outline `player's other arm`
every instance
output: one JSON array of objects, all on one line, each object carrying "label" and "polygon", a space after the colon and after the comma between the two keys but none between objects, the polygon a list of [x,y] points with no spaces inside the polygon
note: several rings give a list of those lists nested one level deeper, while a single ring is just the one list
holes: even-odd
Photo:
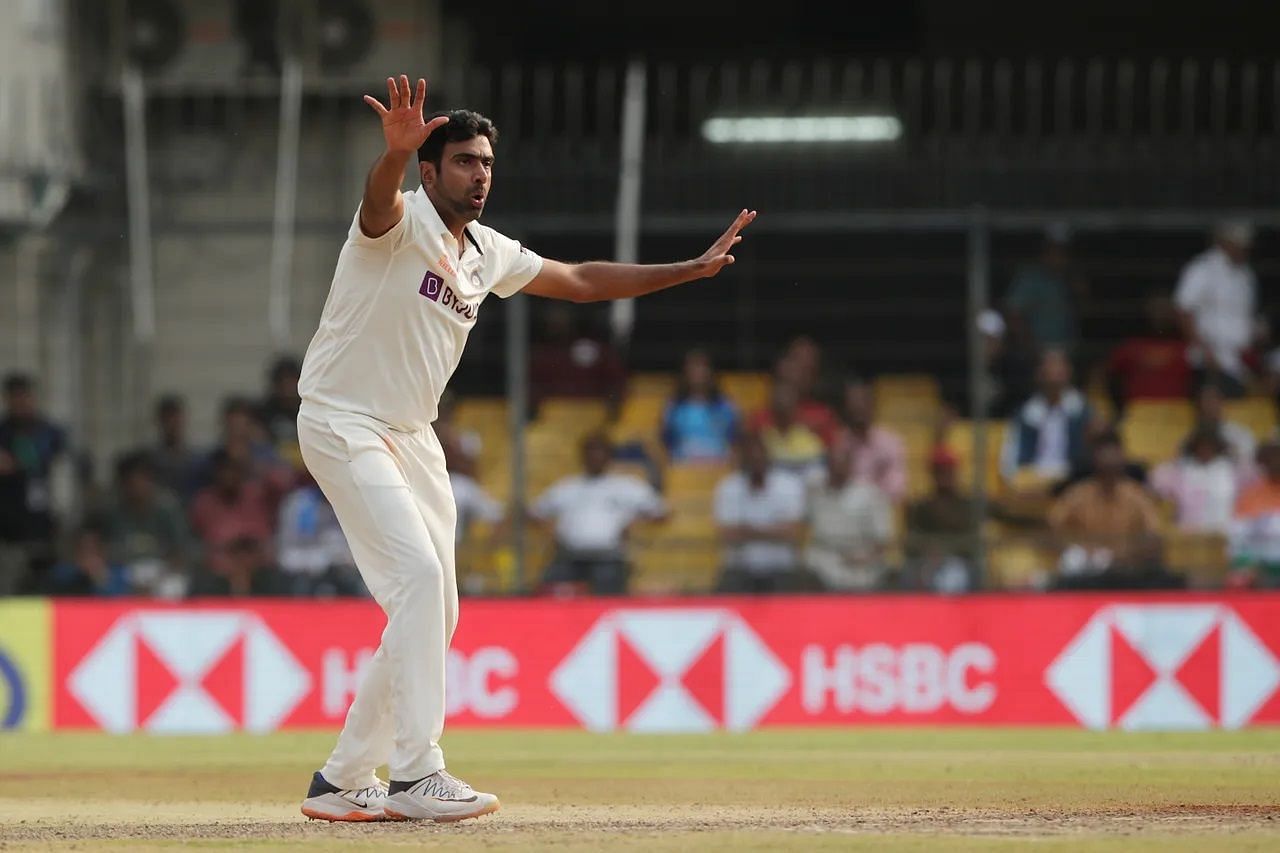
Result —
[{"label": "player's other arm", "polygon": [[401,74],[398,84],[394,78],[387,78],[389,108],[383,106],[377,99],[367,95],[363,98],[381,118],[387,148],[374,164],[368,176],[360,212],[360,227],[366,237],[376,238],[386,234],[400,222],[405,211],[401,189],[406,167],[430,133],[447,122],[447,117],[438,117],[429,122],[424,122],[423,109],[426,93],[426,81],[420,78],[417,82],[416,92],[410,93],[408,77]]},{"label": "player's other arm", "polygon": [[739,232],[756,218],[756,212],[743,209],[725,232],[700,256],[691,260],[665,264],[630,264],[598,261],[572,264],[546,259],[540,271],[524,289],[525,293],[574,302],[592,302],[637,297],[683,283],[714,276],[735,260],[730,250],[742,239]]}]

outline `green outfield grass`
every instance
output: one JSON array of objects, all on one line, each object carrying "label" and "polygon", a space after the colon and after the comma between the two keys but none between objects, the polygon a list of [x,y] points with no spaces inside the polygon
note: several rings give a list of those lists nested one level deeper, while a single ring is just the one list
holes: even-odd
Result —
[{"label": "green outfield grass", "polygon": [[334,735],[330,732],[200,738],[6,734],[0,737],[0,849],[170,849],[178,847],[343,850],[419,845],[457,850],[601,849],[650,850],[849,850],[981,849],[1014,849],[1034,839],[1039,849],[1118,850],[1280,849],[1280,730],[1191,734],[1092,733],[1060,730],[860,729],[787,731],[693,736],[592,735],[574,732],[450,732],[444,742],[452,770],[481,789],[499,793],[505,807],[496,816],[452,826],[385,824],[354,826],[307,823],[296,810],[311,773],[322,761]]}]

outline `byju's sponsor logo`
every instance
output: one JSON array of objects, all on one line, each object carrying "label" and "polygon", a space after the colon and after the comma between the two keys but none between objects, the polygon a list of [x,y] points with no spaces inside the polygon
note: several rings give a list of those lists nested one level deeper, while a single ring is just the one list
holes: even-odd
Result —
[{"label": "byju's sponsor logo", "polygon": [[424,296],[429,300],[435,302],[439,300],[444,285],[441,277],[432,271],[428,270],[425,275],[419,290],[420,295]]},{"label": "byju's sponsor logo", "polygon": [[457,315],[467,321],[474,321],[477,316],[477,305],[466,302],[449,286],[444,283],[440,275],[428,270],[419,289],[420,295],[451,310]]}]

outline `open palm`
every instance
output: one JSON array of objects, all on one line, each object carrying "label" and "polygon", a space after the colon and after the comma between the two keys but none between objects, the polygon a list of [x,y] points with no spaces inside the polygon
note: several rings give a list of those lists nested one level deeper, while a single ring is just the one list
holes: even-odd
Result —
[{"label": "open palm", "polygon": [[699,277],[710,277],[715,275],[726,266],[733,263],[735,259],[729,250],[743,239],[738,233],[756,218],[756,211],[744,209],[739,213],[730,226],[696,261],[699,267]]},{"label": "open palm", "polygon": [[398,82],[393,78],[386,78],[390,105],[386,108],[374,97],[367,95],[363,99],[379,114],[388,150],[402,152],[416,151],[434,130],[448,122],[448,118],[442,115],[428,122],[424,120],[423,110],[426,96],[426,80],[419,78],[414,92],[410,91],[407,75],[401,75]]}]

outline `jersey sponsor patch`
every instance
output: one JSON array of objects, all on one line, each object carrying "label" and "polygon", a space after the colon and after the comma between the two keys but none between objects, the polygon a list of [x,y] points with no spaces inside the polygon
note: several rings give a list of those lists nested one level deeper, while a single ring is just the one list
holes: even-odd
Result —
[{"label": "jersey sponsor patch", "polygon": [[419,288],[419,293],[430,301],[435,302],[451,310],[461,318],[467,321],[475,321],[477,314],[477,305],[466,302],[454,289],[444,283],[440,275],[428,269]]},{"label": "jersey sponsor patch", "polygon": [[424,296],[431,301],[435,302],[439,300],[441,293],[444,288],[442,277],[429,269],[425,275],[419,290],[420,295]]}]

